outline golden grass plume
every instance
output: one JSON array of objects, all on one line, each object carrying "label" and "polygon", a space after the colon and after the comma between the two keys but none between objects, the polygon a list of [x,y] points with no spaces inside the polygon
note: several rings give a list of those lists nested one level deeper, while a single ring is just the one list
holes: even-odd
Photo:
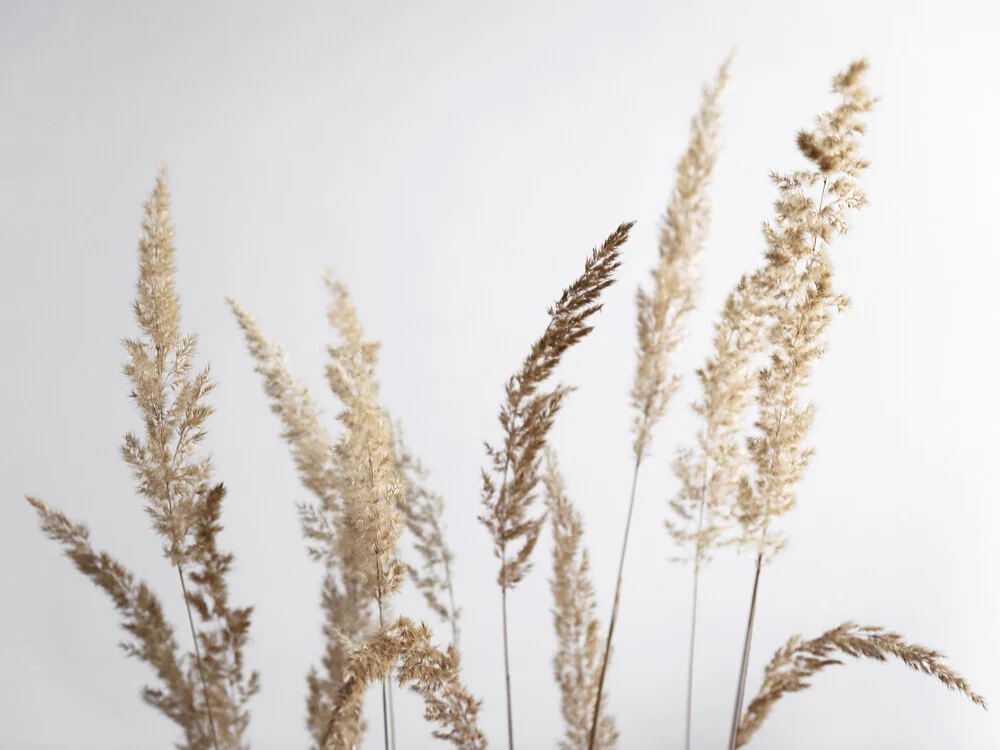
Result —
[{"label": "golden grass plume", "polygon": [[700,110],[691,120],[689,144],[676,169],[676,183],[661,224],[658,247],[658,263],[652,270],[652,292],[639,287],[636,294],[637,322],[637,360],[631,399],[635,414],[633,426],[633,450],[638,461],[648,453],[654,425],[664,416],[668,403],[680,384],[680,376],[671,372],[672,361],[684,337],[686,319],[695,308],[699,285],[698,262],[706,242],[711,216],[711,206],[708,190],[720,149],[721,96],[729,79],[730,58],[726,58],[712,84],[703,86]]},{"label": "golden grass plume", "polygon": [[[595,593],[590,574],[589,554],[583,543],[583,517],[566,494],[565,483],[554,451],[546,448],[543,480],[547,507],[553,534],[553,574],[550,584],[554,602],[553,617],[558,647],[552,663],[561,698],[561,708],[565,729],[560,745],[561,750],[583,750],[588,744],[604,647]],[[599,719],[596,746],[602,750],[610,750],[616,746],[618,735],[613,717],[603,708]]]},{"label": "golden grass plume", "polygon": [[834,654],[839,653],[857,659],[869,659],[885,663],[890,657],[901,661],[912,670],[934,677],[947,687],[964,695],[976,705],[986,709],[986,700],[973,691],[967,681],[945,664],[943,653],[918,645],[907,643],[901,635],[877,626],[861,626],[848,621],[811,640],[804,641],[798,636],[793,636],[776,653],[765,669],[764,679],[757,695],[748,706],[739,724],[737,748],[747,744],[769,715],[777,701],[789,693],[799,692],[811,686],[810,679],[817,673],[829,666],[844,664]]},{"label": "golden grass plume", "polygon": [[425,719],[440,725],[433,733],[435,737],[447,740],[462,750],[484,750],[487,745],[486,738],[478,728],[477,719],[480,702],[471,695],[460,681],[458,651],[451,645],[443,652],[433,645],[429,628],[417,626],[405,618],[399,618],[396,622],[374,633],[353,653],[327,730],[320,745],[321,750],[353,750],[359,742],[364,693],[372,684],[386,679],[396,666],[400,686],[409,686],[425,700]]}]

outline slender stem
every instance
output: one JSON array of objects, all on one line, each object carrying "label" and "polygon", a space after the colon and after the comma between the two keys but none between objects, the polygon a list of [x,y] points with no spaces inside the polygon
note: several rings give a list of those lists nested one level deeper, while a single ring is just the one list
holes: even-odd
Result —
[{"label": "slender stem", "polygon": [[625,558],[636,493],[638,475],[642,457],[637,456],[635,464],[626,523],[618,571],[614,602],[606,640],[593,715],[588,746],[589,750],[594,750],[599,719],[604,685],[619,608]]},{"label": "slender stem", "polygon": [[452,643],[457,651],[459,648],[459,632],[458,617],[455,604],[450,564],[448,557],[444,558],[444,565],[446,577],[446,588],[448,593],[449,603],[449,620],[452,632]]},{"label": "slender stem", "polygon": [[742,658],[729,744],[729,750],[735,750],[739,726],[741,718],[748,667],[755,613],[763,556],[763,552],[759,552],[756,564],[756,570],[749,614],[745,636]]},{"label": "slender stem", "polygon": [[392,682],[391,679],[392,673],[390,670],[390,678],[387,683],[388,691],[388,702],[390,731],[390,741],[392,750],[396,750],[396,738],[394,713],[393,692]]},{"label": "slender stem", "polygon": [[702,549],[701,533],[704,525],[704,519],[708,481],[708,462],[706,458],[701,491],[697,532],[695,540],[692,608],[687,688],[685,736],[685,750],[690,750],[691,723],[692,718],[694,661],[697,612],[698,589]]},{"label": "slender stem", "polygon": [[[382,680],[382,697],[384,740],[385,750],[390,750],[387,703],[387,682],[384,677]],[[376,597],[378,606],[379,622],[379,628],[381,632],[384,628],[382,598],[382,574],[380,561],[376,555],[377,581]]]},{"label": "slender stem", "polygon": [[505,584],[502,587],[502,611],[503,633],[504,662],[506,686],[508,739],[509,750],[514,749],[512,717],[511,682],[509,661],[508,638],[507,607],[507,588]]},{"label": "slender stem", "polygon": [[178,562],[177,567],[188,619],[194,646],[197,666],[200,673],[212,740],[214,749],[218,750],[218,743],[211,706],[206,677],[200,651],[184,577],[182,564]]},{"label": "slender stem", "polygon": [[[500,582],[502,594],[502,617],[503,647],[505,678],[508,734],[508,750],[514,750],[512,710],[511,686],[509,657],[507,609],[506,564],[507,566],[505,542],[500,542],[501,567]],[[497,507],[506,500],[506,483],[510,462],[511,451],[508,438],[507,457],[505,461],[501,486],[497,501]]]},{"label": "slender stem", "polygon": [[690,750],[693,691],[693,682],[697,607],[698,589],[700,566],[696,559],[694,568],[692,606],[691,624],[689,646],[689,654],[686,711],[685,746],[685,750]]}]

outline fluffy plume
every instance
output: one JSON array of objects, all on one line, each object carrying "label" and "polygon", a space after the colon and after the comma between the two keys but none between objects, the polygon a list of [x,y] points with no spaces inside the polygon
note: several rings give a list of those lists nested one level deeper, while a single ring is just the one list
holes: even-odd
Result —
[{"label": "fluffy plume", "polygon": [[[391,429],[388,414],[377,405],[378,384],[374,374],[379,344],[364,340],[362,328],[346,289],[328,271],[324,276],[332,298],[327,317],[342,339],[339,346],[329,348],[328,382],[343,406],[339,418],[345,430],[335,446],[320,421],[320,414],[307,388],[290,374],[284,350],[266,339],[252,316],[235,301],[230,300],[275,412],[285,427],[282,437],[287,441],[303,484],[316,496],[317,502],[299,505],[299,516],[310,554],[328,567],[323,588],[325,650],[322,673],[314,668],[309,675],[308,725],[317,743],[327,727],[351,648],[371,629],[371,598],[386,606],[385,596],[398,587],[404,570],[408,570],[434,611],[451,624],[457,638],[457,616],[451,582],[452,555],[443,538],[442,499],[425,488],[426,471]],[[415,546],[424,563],[420,570],[400,563],[394,553],[402,522],[414,536]]]},{"label": "fluffy plume", "polygon": [[[403,481],[398,472],[391,425],[388,416],[378,405],[378,383],[375,374],[379,344],[364,339],[359,319],[345,287],[327,271],[324,278],[332,297],[328,310],[329,322],[339,334],[341,344],[327,348],[331,359],[325,370],[331,389],[344,406],[338,417],[344,429],[335,449],[344,495],[344,536],[354,560],[350,569],[360,571],[359,583],[377,605],[379,629],[383,628],[388,612],[388,596],[398,591],[407,568],[396,556],[397,543],[403,527],[400,506],[403,502]],[[382,681],[383,722],[386,750],[390,744],[390,703],[387,680]],[[394,717],[391,735],[395,736]]]},{"label": "fluffy plume", "polygon": [[[578,342],[593,329],[586,321],[603,306],[599,303],[600,293],[614,282],[614,273],[620,265],[620,253],[634,222],[623,223],[588,257],[583,274],[567,288],[549,311],[550,321],[544,333],[535,342],[520,368],[507,382],[499,419],[505,437],[502,449],[485,444],[492,470],[482,470],[482,501],[485,511],[478,517],[492,535],[495,555],[502,561],[497,582],[501,586],[503,639],[509,750],[514,748],[507,614],[507,591],[521,581],[530,569],[530,557],[539,537],[545,515],[530,517],[538,480],[542,451],[563,399],[570,389],[560,384],[549,391],[540,390],[567,349]],[[515,546],[511,556],[508,549]]]},{"label": "fluffy plume", "polygon": [[[341,510],[341,500],[332,439],[321,421],[321,413],[305,385],[295,378],[289,371],[286,352],[279,346],[266,339],[254,317],[236,301],[230,298],[228,302],[237,318],[246,340],[250,354],[256,362],[255,369],[263,378],[265,391],[271,402],[271,411],[280,418],[283,428],[281,438],[286,441],[303,485],[315,495],[319,505],[317,510],[325,517],[336,517]],[[324,557],[322,553],[315,551],[313,556]]]},{"label": "fluffy plume", "polygon": [[[596,614],[596,599],[590,575],[589,555],[583,544],[583,525],[581,515],[566,495],[565,484],[554,453],[546,449],[546,466],[543,478],[546,494],[546,504],[553,531],[553,576],[550,583],[554,601],[553,617],[557,639],[557,650],[553,662],[555,676],[561,692],[561,707],[566,732],[560,742],[561,750],[583,750],[587,747],[603,654],[603,641],[599,619]],[[595,747],[608,750],[615,747],[618,735],[613,718],[602,710]]]},{"label": "fluffy plume", "polygon": [[964,695],[975,704],[986,709],[985,699],[973,691],[967,681],[943,663],[944,654],[918,645],[906,643],[901,635],[877,626],[860,626],[852,622],[846,622],[824,633],[816,639],[803,642],[799,636],[794,636],[777,651],[765,670],[765,676],[758,694],[749,705],[741,720],[736,747],[746,745],[768,716],[775,703],[787,694],[808,689],[813,675],[829,666],[844,663],[834,655],[838,653],[851,657],[886,662],[890,657],[898,659],[913,670],[934,677],[947,687]]},{"label": "fluffy plume", "polygon": [[767,246],[765,266],[754,274],[752,284],[764,302],[769,362],[758,374],[756,433],[746,440],[753,474],[741,477],[733,512],[742,529],[738,542],[756,548],[757,562],[729,742],[730,750],[735,749],[746,681],[761,566],[781,550],[785,541],[771,523],[794,508],[795,490],[813,451],[803,446],[813,415],[813,405],[800,405],[800,393],[808,384],[812,364],[824,353],[823,335],[835,312],[847,308],[848,298],[833,291],[831,264],[827,248],[834,236],[848,233],[848,215],[862,208],[867,200],[855,181],[869,163],[857,155],[858,140],[866,128],[859,118],[875,104],[861,81],[868,64],[860,59],[834,78],[833,91],[842,98],[835,110],[820,115],[815,130],[799,132],[797,141],[800,151],[815,167],[788,174],[771,174],[779,193],[774,224],[764,224],[763,231]]},{"label": "fluffy plume", "polygon": [[189,750],[203,750],[212,746],[202,695],[195,688],[197,677],[178,650],[173,629],[164,617],[160,600],[148,587],[106,552],[96,552],[91,545],[87,526],[70,521],[63,513],[49,508],[40,500],[29,496],[28,501],[38,512],[41,528],[48,537],[62,545],[65,554],[79,570],[110,597],[122,617],[121,627],[132,637],[119,645],[127,655],[145,662],[154,670],[160,682],[158,687],[144,687],[142,694],[144,700],[165,714],[184,731],[185,747]]},{"label": "fluffy plume", "polygon": [[[540,453],[568,388],[560,385],[549,391],[539,390],[566,351],[593,330],[586,321],[603,306],[598,301],[602,291],[614,282],[613,274],[620,265],[621,250],[634,223],[630,222],[619,226],[587,260],[584,272],[561,296],[549,310],[550,322],[542,336],[536,340],[520,368],[508,381],[505,388],[505,400],[500,410],[499,420],[504,433],[502,448],[486,447],[492,471],[482,471],[482,501],[485,511],[479,518],[492,535],[496,555],[502,561],[497,583],[505,589],[516,585],[530,569],[529,559],[540,534],[543,516],[529,517],[539,479]],[[509,556],[507,548],[517,544],[521,545]]]},{"label": "fluffy plume", "polygon": [[813,418],[813,406],[800,404],[800,392],[807,386],[812,365],[824,352],[823,336],[834,312],[846,309],[849,300],[833,290],[831,264],[827,248],[834,236],[848,233],[848,216],[864,207],[866,200],[855,180],[869,163],[857,155],[858,139],[866,130],[859,117],[870,110],[874,102],[861,81],[868,63],[858,60],[834,79],[833,89],[843,100],[833,111],[820,115],[815,130],[800,132],[796,143],[815,167],[793,173],[771,175],[779,193],[774,224],[765,224],[763,230],[767,246],[766,265],[754,278],[766,296],[770,361],[759,373],[757,432],[747,442],[756,477],[742,481],[735,512],[743,528],[743,542],[772,557],[785,543],[771,523],[795,505],[795,488],[813,452],[802,445]]},{"label": "fluffy plume", "polygon": [[321,750],[353,750],[360,741],[360,727],[364,695],[368,687],[387,678],[398,664],[397,676],[401,686],[409,686],[425,700],[425,719],[440,725],[433,733],[435,737],[447,740],[462,750],[484,750],[488,743],[476,724],[480,701],[472,697],[460,680],[458,652],[451,645],[443,653],[432,644],[430,630],[425,626],[416,626],[404,617],[372,635],[353,654],[346,671],[346,679],[340,690],[331,720],[321,744]]},{"label": "fluffy plume", "polygon": [[710,551],[724,542],[732,502],[738,490],[747,460],[743,447],[743,425],[756,383],[755,357],[763,350],[766,302],[761,299],[757,276],[744,276],[727,297],[714,331],[712,352],[705,365],[695,372],[702,391],[701,399],[691,405],[701,422],[694,446],[680,451],[674,463],[674,469],[682,487],[670,504],[671,516],[665,521],[669,533],[688,553],[676,559],[693,562],[697,572],[710,558]]},{"label": "fluffy plume", "polygon": [[244,661],[244,649],[248,642],[252,608],[232,608],[229,599],[227,581],[234,559],[232,554],[219,551],[217,537],[222,528],[220,521],[222,503],[227,491],[221,483],[204,493],[198,504],[199,512],[196,518],[188,579],[192,585],[187,591],[187,599],[202,624],[198,631],[201,661],[208,687],[215,726],[221,746],[228,748],[245,747],[242,739],[249,722],[248,701],[260,689],[258,672],[246,673]]},{"label": "fluffy plume", "polygon": [[[307,388],[291,375],[284,350],[266,339],[253,317],[235,301],[230,300],[271,402],[272,411],[282,420],[285,438],[304,486],[316,496],[315,502],[299,504],[299,517],[310,555],[326,567],[322,596],[325,648],[321,671],[313,667],[308,677],[307,724],[317,744],[327,727],[350,654],[350,644],[360,641],[372,626],[371,601],[380,598],[383,584],[398,585],[399,569],[389,563],[388,538],[399,531],[395,511],[397,489],[386,485],[386,466],[394,461],[383,428],[383,418],[375,403],[378,387],[373,375],[378,344],[363,342],[360,324],[344,288],[327,275],[333,297],[328,317],[343,338],[343,346],[330,348],[332,361],[327,370],[328,381],[344,406],[340,418],[346,429],[336,446],[320,422],[320,413]],[[381,490],[391,493],[373,500],[371,496]],[[383,561],[393,580],[382,575]]]},{"label": "fluffy plume", "polygon": [[378,599],[397,590],[406,570],[396,556],[396,545],[402,529],[402,518],[398,508],[402,503],[403,483],[397,471],[391,425],[386,414],[378,405],[378,382],[375,376],[379,343],[364,340],[361,325],[345,287],[328,272],[324,278],[333,297],[328,310],[329,321],[340,335],[341,345],[329,347],[330,361],[325,372],[331,388],[344,406],[338,417],[345,429],[335,449],[344,492],[344,518],[352,543],[364,562],[364,579],[371,597]]},{"label": "fluffy plume", "polygon": [[680,378],[670,370],[673,358],[683,338],[686,318],[695,306],[699,283],[697,263],[705,245],[711,217],[711,205],[707,193],[719,151],[720,97],[728,81],[729,58],[721,67],[712,86],[703,86],[701,108],[691,121],[689,145],[676,169],[676,184],[660,228],[658,265],[650,272],[653,280],[652,292],[639,287],[636,297],[638,350],[636,371],[631,397],[635,415],[633,428],[635,457],[640,460],[647,454],[654,425],[664,414],[670,399],[678,386]]},{"label": "fluffy plume", "polygon": [[130,393],[144,420],[146,437],[142,438],[129,431],[122,446],[123,457],[132,468],[155,530],[163,539],[165,553],[175,565],[185,562],[196,515],[194,508],[200,488],[207,483],[211,470],[210,458],[197,456],[195,452],[205,433],[204,424],[213,409],[203,401],[214,386],[210,381],[208,367],[192,376],[192,364],[196,347],[196,336],[179,332],[180,305],[174,284],[174,231],[169,218],[169,197],[165,173],[161,168],[154,189],[144,207],[143,231],[139,243],[139,272],[133,309],[141,334],[139,338],[123,340],[129,358],[123,369],[133,387]]},{"label": "fluffy plume", "polygon": [[187,750],[242,750],[249,717],[246,704],[258,689],[258,674],[246,672],[243,655],[248,639],[252,608],[233,608],[229,601],[227,579],[234,557],[217,546],[224,486],[211,484],[210,457],[196,454],[205,433],[205,423],[212,410],[204,398],[213,389],[208,368],[191,375],[197,337],[180,333],[180,303],[174,287],[174,246],[165,173],[161,168],[152,195],[147,199],[139,248],[139,273],[134,310],[141,337],[124,341],[128,356],[124,370],[132,385],[131,393],[146,426],[144,439],[128,432],[121,450],[125,460],[131,466],[156,534],[162,538],[164,553],[177,569],[193,641],[193,652],[178,660],[172,629],[165,622],[157,598],[125,568],[104,553],[95,553],[88,543],[88,530],[33,498],[28,498],[39,514],[44,532],[59,543],[78,569],[109,594],[124,618],[123,627],[136,637],[124,650],[153,665],[165,688],[146,688],[143,697],[183,727]]},{"label": "fluffy plume", "polygon": [[322,671],[314,667],[310,669],[307,679],[308,690],[307,703],[307,726],[318,748],[333,714],[337,694],[345,678],[346,665],[357,644],[371,629],[371,612],[370,599],[357,600],[345,594],[344,589],[333,571],[328,571],[323,583],[322,596],[324,651],[321,663]]},{"label": "fluffy plume", "polygon": [[415,549],[422,561],[420,568],[408,564],[407,569],[411,578],[424,597],[430,609],[445,622],[449,623],[452,633],[452,644],[458,649],[460,631],[458,623],[460,612],[455,603],[452,575],[453,555],[445,539],[443,519],[444,503],[440,495],[429,490],[426,485],[428,472],[420,461],[410,450],[403,439],[402,430],[398,425],[395,432],[395,442],[398,472],[405,482],[404,498],[401,508],[406,528],[413,537]]},{"label": "fluffy plume", "polygon": [[282,438],[286,441],[302,483],[316,498],[312,501],[299,504],[298,511],[302,531],[311,557],[326,568],[322,592],[324,651],[320,669],[312,668],[308,676],[307,725],[317,744],[328,725],[337,692],[344,679],[343,669],[349,657],[349,644],[360,640],[372,627],[371,597],[365,582],[365,566],[346,528],[343,479],[334,444],[321,421],[321,413],[307,388],[291,374],[284,349],[266,338],[253,316],[234,300],[229,300],[256,364],[255,369],[264,378],[264,389],[271,402],[271,408],[283,425]]}]

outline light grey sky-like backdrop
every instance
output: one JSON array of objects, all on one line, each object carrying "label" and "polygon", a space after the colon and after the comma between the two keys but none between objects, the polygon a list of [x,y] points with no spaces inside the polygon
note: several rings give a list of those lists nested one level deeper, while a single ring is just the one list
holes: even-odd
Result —
[{"label": "light grey sky-like backdrop", "polygon": [[[383,397],[444,495],[463,617],[464,675],[485,703],[481,720],[495,748],[506,743],[496,563],[477,516],[482,439],[495,439],[503,383],[545,324],[545,307],[581,269],[585,254],[625,219],[639,221],[593,336],[569,356],[558,377],[578,385],[553,433],[572,496],[584,511],[602,614],[608,616],[629,479],[634,290],[654,261],[656,230],[703,80],[738,46],[724,108],[724,146],[713,190],[716,217],[703,263],[703,296],[679,360],[686,382],[655,436],[653,457],[642,475],[610,687],[624,749],[678,747],[682,740],[690,571],[673,564],[662,521],[676,483],[668,467],[675,448],[692,435],[693,370],[706,356],[711,323],[733,281],[762,257],[759,227],[774,199],[767,171],[796,169],[795,132],[831,104],[829,78],[857,55],[871,58],[870,87],[881,96],[863,147],[874,163],[862,182],[872,202],[834,252],[837,282],[855,306],[833,324],[811,394],[820,407],[809,441],[818,449],[787,524],[791,547],[764,573],[748,690],[755,690],[770,654],[793,632],[810,637],[846,619],[885,625],[947,653],[953,665],[1000,709],[1000,482],[996,469],[1000,432],[997,279],[999,5],[991,2],[359,2],[4,2],[0,2],[0,312],[4,342],[0,386],[0,746],[12,750],[125,750],[172,747],[175,727],[136,697],[148,670],[120,655],[113,607],[41,534],[23,495],[33,493],[91,525],[95,544],[114,553],[155,586],[183,637],[182,602],[117,451],[123,433],[139,426],[121,370],[121,338],[135,331],[130,312],[141,210],[160,159],[170,167],[184,321],[218,380],[207,443],[229,491],[223,543],[237,554],[233,600],[256,605],[248,662],[263,673],[249,734],[256,750],[307,746],[303,676],[320,655],[319,574],[300,541],[293,503],[305,498],[224,297],[232,294],[257,315],[267,335],[283,343],[332,424],[337,406],[324,387],[325,297],[319,274],[328,265],[349,285],[369,335],[382,340]],[[1000,721],[902,665],[853,664],[818,675],[813,688],[778,705],[752,746],[777,750],[999,748]],[[753,567],[751,558],[725,552],[703,577],[694,734],[697,750],[721,747],[726,737]],[[550,543],[545,533],[533,574],[510,599],[516,734],[521,750],[554,747],[562,727],[551,670]],[[398,697],[399,750],[433,747],[415,698]],[[413,591],[401,596],[399,611],[429,618]]]}]

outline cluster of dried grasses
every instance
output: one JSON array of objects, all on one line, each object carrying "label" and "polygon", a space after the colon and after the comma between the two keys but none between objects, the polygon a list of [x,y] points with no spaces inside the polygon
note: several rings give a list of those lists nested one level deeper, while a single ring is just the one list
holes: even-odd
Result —
[{"label": "cluster of dried grasses", "polygon": [[[810,168],[772,176],[778,192],[773,221],[764,225],[764,264],[743,276],[724,301],[706,364],[695,373],[702,394],[692,407],[701,424],[692,444],[677,451],[674,462],[680,489],[668,503],[667,529],[693,573],[684,747],[689,748],[699,575],[715,551],[730,544],[753,548],[757,558],[735,702],[729,748],[745,746],[784,695],[804,690],[818,671],[841,662],[835,654],[885,661],[892,656],[985,707],[985,701],[932,650],[910,644],[894,632],[847,622],[810,641],[792,637],[767,666],[761,688],[744,711],[743,703],[761,570],[786,544],[775,523],[795,506],[797,485],[813,451],[805,442],[814,411],[802,398],[834,312],[845,309],[848,300],[833,289],[829,246],[867,201],[856,181],[868,164],[857,152],[872,98],[862,84],[867,63],[858,60],[833,80],[840,103],[796,140]],[[363,698],[370,685],[381,684],[384,745],[395,747],[392,679],[422,696],[434,735],[467,750],[487,747],[476,721],[480,703],[460,681],[459,624],[441,497],[426,487],[427,473],[378,399],[378,343],[367,340],[346,288],[327,273],[330,323],[339,340],[328,348],[327,381],[340,406],[338,440],[333,439],[309,390],[291,374],[283,348],[268,340],[249,311],[229,300],[300,478],[313,497],[297,509],[309,556],[323,565],[323,654],[307,677],[306,722],[317,750],[355,749],[364,733]],[[589,333],[604,290],[613,283],[632,223],[621,224],[587,259],[583,271],[549,309],[549,324],[507,383],[499,413],[502,441],[486,446],[481,515],[499,562],[508,748],[515,747],[507,615],[508,595],[532,570],[532,555],[547,520],[553,532],[552,591],[557,649],[553,663],[565,726],[563,750],[611,750],[619,733],[603,699],[621,600],[621,586],[640,467],[651,452],[653,434],[681,380],[672,363],[698,296],[698,266],[710,224],[709,186],[720,149],[721,96],[728,80],[728,59],[703,95],[663,221],[652,289],[637,292],[637,361],[632,395],[634,467],[616,586],[606,634],[602,632],[580,511],[570,501],[548,436],[571,386],[548,384],[563,355]],[[110,596],[131,639],[122,648],[150,665],[160,683],[143,691],[144,699],[180,725],[184,750],[240,750],[247,747],[248,702],[258,689],[258,677],[243,664],[252,610],[230,605],[227,582],[234,558],[216,546],[224,485],[213,482],[211,461],[199,450],[212,409],[205,401],[213,386],[207,369],[192,373],[196,339],[179,331],[180,307],[174,285],[174,250],[163,171],[145,207],[134,312],[141,336],[125,341],[130,389],[144,423],[144,436],[127,433],[122,449],[166,558],[177,571],[191,637],[191,650],[184,653],[155,593],[107,553],[94,551],[87,528],[31,497],[44,530],[87,577]],[[439,649],[426,626],[389,616],[391,600],[408,577],[451,633],[451,644]],[[398,543],[405,532],[419,561],[404,562]]]}]

